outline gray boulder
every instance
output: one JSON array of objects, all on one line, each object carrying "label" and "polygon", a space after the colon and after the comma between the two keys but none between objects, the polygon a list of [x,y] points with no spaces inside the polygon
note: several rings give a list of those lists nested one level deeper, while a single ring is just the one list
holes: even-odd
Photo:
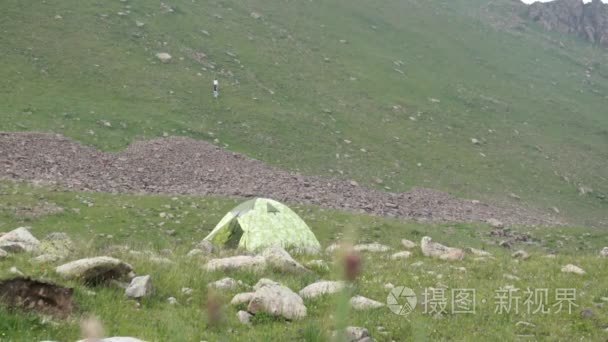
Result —
[{"label": "gray boulder", "polygon": [[235,256],[231,257],[210,260],[204,267],[205,270],[209,272],[216,271],[226,271],[233,270],[248,269],[256,271],[260,271],[266,268],[266,259],[261,256]]},{"label": "gray boulder", "polygon": [[352,308],[357,311],[361,311],[375,309],[380,308],[385,306],[385,304],[362,296],[355,296],[351,298],[349,302]]},{"label": "gray boulder", "polygon": [[37,252],[40,245],[40,241],[34,237],[26,227],[20,227],[1,236],[0,237],[0,248],[8,252],[16,252],[20,251],[31,252]]},{"label": "gray boulder", "polygon": [[290,254],[281,247],[277,246],[273,246],[268,248],[263,251],[261,255],[266,259],[266,263],[272,268],[282,272],[291,273],[306,273],[310,271],[292,258]]},{"label": "gray boulder", "polygon": [[311,284],[305,287],[299,291],[299,295],[303,298],[307,299],[311,299],[319,297],[324,295],[333,294],[342,291],[346,286],[343,281],[320,281]]},{"label": "gray boulder", "polygon": [[127,277],[133,270],[132,266],[118,259],[105,256],[88,258],[78,260],[62,265],[56,268],[56,272],[63,277],[67,279],[80,279],[86,282],[91,282],[96,283],[112,279],[119,279]]},{"label": "gray boulder", "polygon": [[250,313],[246,311],[241,310],[237,312],[237,317],[242,324],[246,324],[247,325],[251,324],[251,318],[254,316],[250,314]]},{"label": "gray boulder", "polygon": [[130,298],[137,299],[143,298],[148,296],[152,294],[153,290],[151,277],[148,275],[144,276],[140,276],[133,278],[131,282],[125,291],[125,295]]},{"label": "gray boulder", "polygon": [[307,310],[301,297],[290,289],[284,286],[271,284],[269,285],[263,286],[256,290],[248,306],[248,312],[255,314],[261,312],[262,312],[275,316],[283,317],[289,320],[296,320],[304,318],[307,314]]}]

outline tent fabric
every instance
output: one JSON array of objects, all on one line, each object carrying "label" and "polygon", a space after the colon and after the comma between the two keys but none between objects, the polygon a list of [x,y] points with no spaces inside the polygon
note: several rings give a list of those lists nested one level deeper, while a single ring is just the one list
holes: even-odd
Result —
[{"label": "tent fabric", "polygon": [[205,239],[216,245],[235,247],[235,241],[239,241],[237,247],[252,251],[257,251],[272,246],[280,246],[287,249],[292,249],[303,252],[318,253],[321,247],[314,234],[302,219],[288,207],[281,203],[270,199],[258,198],[240,204],[225,215]]}]

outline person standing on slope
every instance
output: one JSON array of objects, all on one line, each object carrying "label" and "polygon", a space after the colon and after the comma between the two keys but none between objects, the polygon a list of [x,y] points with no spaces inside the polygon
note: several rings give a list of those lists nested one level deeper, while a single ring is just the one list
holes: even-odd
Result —
[{"label": "person standing on slope", "polygon": [[214,79],[213,84],[213,94],[214,98],[218,98],[219,94],[219,83],[217,79]]}]

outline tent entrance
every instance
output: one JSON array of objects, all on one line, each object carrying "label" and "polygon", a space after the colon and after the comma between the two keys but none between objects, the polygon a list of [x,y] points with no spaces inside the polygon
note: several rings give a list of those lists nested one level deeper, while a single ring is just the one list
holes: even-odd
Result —
[{"label": "tent entrance", "polygon": [[228,233],[228,236],[226,240],[225,245],[227,247],[236,249],[239,245],[241,239],[243,235],[243,231],[239,223],[237,218],[235,218],[229,222],[227,229]]}]

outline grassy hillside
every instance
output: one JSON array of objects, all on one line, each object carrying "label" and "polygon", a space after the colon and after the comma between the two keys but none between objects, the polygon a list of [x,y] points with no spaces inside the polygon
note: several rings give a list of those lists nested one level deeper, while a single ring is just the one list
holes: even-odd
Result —
[{"label": "grassy hillside", "polygon": [[[565,216],[585,225],[606,225],[608,208],[608,115],[608,76],[606,52],[567,37],[552,37],[532,27],[522,30],[503,30],[492,24],[492,17],[500,17],[508,6],[499,4],[482,11],[484,1],[383,1],[382,6],[362,0],[302,1],[171,1],[164,4],[140,0],[35,2],[4,0],[0,17],[0,59],[0,130],[35,130],[59,132],[106,150],[122,149],[134,139],[168,135],[185,135],[213,141],[267,162],[312,174],[337,175],[371,185],[377,176],[392,190],[406,190],[412,186],[433,187],[473,198],[515,201],[513,193],[525,204],[545,210],[555,207]],[[223,89],[219,100],[213,101],[210,82],[217,75]],[[169,52],[174,58],[164,65],[155,58],[157,52]],[[591,188],[593,192],[579,195],[579,187]]]},{"label": "grassy hillside", "polygon": [[[0,306],[0,341],[73,341],[80,337],[79,322],[90,314],[100,318],[108,335],[134,336],[150,341],[222,341],[253,340],[327,341],[328,335],[342,317],[350,325],[367,327],[376,341],[456,340],[461,341],[534,339],[539,340],[583,340],[598,341],[605,339],[608,316],[604,301],[608,299],[608,291],[604,285],[608,275],[605,260],[597,257],[599,249],[608,244],[608,237],[601,230],[586,228],[539,228],[516,233],[530,233],[532,244],[515,244],[514,249],[523,248],[532,256],[527,262],[512,259],[509,250],[496,246],[487,226],[467,225],[423,225],[302,207],[293,207],[310,225],[324,248],[337,239],[351,238],[355,242],[379,242],[389,245],[395,251],[402,250],[399,239],[407,238],[418,241],[424,234],[452,246],[484,248],[495,257],[477,262],[472,255],[459,262],[436,261],[422,256],[418,247],[410,259],[397,261],[389,260],[390,253],[368,254],[363,255],[362,274],[354,290],[356,294],[384,302],[390,291],[383,286],[388,283],[412,288],[420,297],[417,310],[406,317],[393,314],[386,308],[371,311],[340,313],[337,309],[341,296],[330,296],[315,300],[305,300],[309,316],[301,321],[289,323],[266,316],[256,317],[251,328],[236,321],[237,308],[227,305],[224,311],[225,320],[220,326],[210,325],[206,315],[207,283],[229,276],[253,285],[263,276],[280,281],[296,291],[318,279],[341,279],[340,262],[336,263],[329,272],[321,271],[306,275],[292,275],[268,271],[260,274],[237,272],[226,274],[202,272],[201,267],[207,260],[186,257],[186,253],[211,230],[222,214],[235,204],[232,200],[155,196],[134,196],[80,193],[0,182],[0,232],[28,224],[33,234],[41,239],[51,232],[66,232],[74,241],[75,249],[67,259],[103,255],[111,255],[131,263],[138,275],[151,274],[155,289],[154,295],[143,300],[140,306],[124,297],[124,290],[113,287],[86,287],[80,282],[62,280],[53,270],[61,261],[42,265],[31,262],[27,253],[0,260],[0,279],[12,276],[8,270],[14,266],[27,275],[51,280],[74,288],[78,311],[67,321],[52,320],[20,313],[10,313]],[[451,314],[451,304],[447,304],[447,313],[439,318],[424,312],[422,297],[425,288],[442,286],[452,289],[471,288],[476,290],[476,314]],[[555,289],[574,288],[577,294],[572,312],[555,313],[556,307],[551,306],[551,314],[527,313],[524,291],[528,288],[549,290],[548,305],[556,304]],[[519,289],[519,309],[508,314],[496,314],[496,290],[509,284]],[[149,252],[169,258],[174,264],[158,264],[131,251]],[[588,272],[583,276],[561,273],[559,268],[572,262]],[[63,208],[64,212],[44,215],[40,208]],[[241,289],[220,294],[227,303]],[[589,308],[595,316],[586,319],[579,312]],[[191,299],[180,291],[185,287],[193,288]],[[177,297],[179,304],[174,306],[167,303],[169,296]],[[549,251],[558,253],[554,260],[543,257]],[[316,256],[330,263],[334,260],[331,255]],[[177,231],[176,235],[166,235],[169,229]],[[297,257],[303,263],[312,257]],[[519,278],[505,278],[505,274]]]}]

